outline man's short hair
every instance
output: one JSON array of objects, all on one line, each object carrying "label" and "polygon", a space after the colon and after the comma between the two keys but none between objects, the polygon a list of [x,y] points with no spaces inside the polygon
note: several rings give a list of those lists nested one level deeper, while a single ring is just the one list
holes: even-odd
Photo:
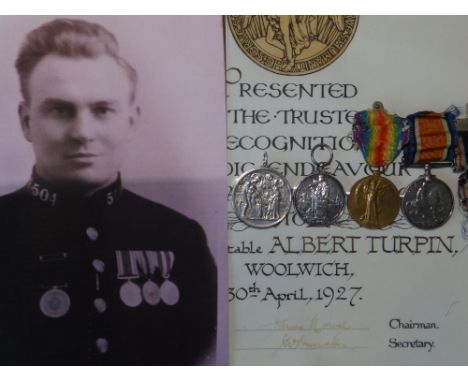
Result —
[{"label": "man's short hair", "polygon": [[55,54],[66,57],[78,58],[80,57],[93,58],[103,55],[109,55],[124,69],[128,76],[131,83],[130,103],[134,101],[136,92],[137,74],[134,68],[124,59],[119,55],[118,48],[118,43],[114,35],[99,24],[89,22],[82,20],[60,18],[44,24],[28,33],[20,50],[15,64],[19,77],[21,90],[23,97],[26,102],[30,102],[29,85],[29,79],[33,70],[42,58],[49,54]]}]

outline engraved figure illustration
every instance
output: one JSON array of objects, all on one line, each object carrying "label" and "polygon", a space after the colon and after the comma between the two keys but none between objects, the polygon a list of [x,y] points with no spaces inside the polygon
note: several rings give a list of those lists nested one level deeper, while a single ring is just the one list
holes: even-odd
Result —
[{"label": "engraved figure illustration", "polygon": [[400,198],[399,193],[395,186],[389,180],[377,175],[372,175],[360,180],[352,187],[348,203],[350,215],[361,225],[368,228],[382,228],[392,223],[398,214],[400,203]]},{"label": "engraved figure illustration", "polygon": [[282,74],[304,74],[314,72],[330,64],[344,51],[354,35],[358,20],[358,16],[331,15],[246,15],[242,16],[227,16],[234,37],[243,51],[258,64],[269,70]]},{"label": "engraved figure illustration", "polygon": [[248,194],[252,191],[248,191],[251,189],[252,185],[251,181],[249,180],[243,184],[242,189],[240,195],[239,205],[240,211],[240,215],[245,218],[247,210],[251,208],[250,201],[250,197],[249,199]]},{"label": "engraved figure illustration", "polygon": [[280,189],[284,184],[281,179],[278,178],[273,181],[271,189],[267,192],[266,209],[263,218],[269,220],[275,220],[279,218],[279,213],[280,193]]},{"label": "engraved figure illustration", "polygon": [[405,193],[403,201],[403,211],[410,223],[419,228],[426,229],[432,229],[441,226],[447,221],[451,214],[453,209],[453,196],[447,185],[441,181],[433,178],[428,179],[418,179],[410,185]]},{"label": "engraved figure illustration", "polygon": [[291,203],[292,193],[289,184],[284,180],[280,174],[273,170],[263,168],[258,170],[254,170],[240,178],[233,191],[233,203],[235,212],[239,219],[252,226],[259,228],[269,227],[278,223],[285,217],[289,209]]},{"label": "engraved figure illustration", "polygon": [[316,219],[322,219],[326,218],[327,214],[328,207],[329,201],[328,202],[329,194],[329,187],[327,183],[323,179],[319,179],[316,185],[315,189],[311,188],[312,194],[312,216]]},{"label": "engraved figure illustration", "polygon": [[306,223],[312,226],[328,226],[334,223],[339,217],[344,209],[345,201],[345,193],[340,183],[331,176],[324,174],[319,175],[315,174],[303,180],[299,186],[296,192],[295,204],[297,212]]},{"label": "engraved figure illustration", "polygon": [[262,179],[258,174],[253,174],[250,186],[247,190],[246,197],[248,200],[249,209],[246,211],[248,217],[254,219],[260,218],[262,215],[262,200],[261,193],[262,183]]},{"label": "engraved figure illustration", "polygon": [[365,199],[365,208],[363,213],[360,218],[361,221],[368,224],[369,222],[378,221],[379,217],[378,201],[381,199],[381,195],[385,193],[385,184],[380,185],[379,178],[374,177],[370,179],[370,181],[363,186],[363,191]]},{"label": "engraved figure illustration", "polygon": [[441,204],[440,191],[432,188],[430,183],[424,181],[419,188],[417,188],[415,200],[410,201],[406,202],[409,214],[418,220],[433,219],[437,219],[436,210],[440,209],[439,205]]},{"label": "engraved figure illustration", "polygon": [[[311,151],[311,157],[312,163],[315,167],[314,173],[301,181],[296,191],[294,201],[296,210],[304,222],[311,226],[329,226],[336,221],[344,210],[346,196],[343,188],[340,182],[332,176],[328,174],[326,169],[333,159],[333,151],[331,147],[325,144],[321,144],[315,146]],[[318,161],[315,155],[318,149],[328,151],[329,156],[327,161]]]}]

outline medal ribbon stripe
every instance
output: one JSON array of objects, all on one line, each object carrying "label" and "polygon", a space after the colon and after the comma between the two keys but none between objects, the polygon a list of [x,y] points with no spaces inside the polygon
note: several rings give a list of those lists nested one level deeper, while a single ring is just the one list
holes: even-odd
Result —
[{"label": "medal ribbon stripe", "polygon": [[455,166],[454,171],[456,172],[460,172],[464,170],[467,166],[468,161],[466,157],[465,141],[468,139],[468,136],[464,137],[463,138],[462,133],[458,132],[459,136],[458,141],[458,143],[455,154],[455,161],[454,159]]},{"label": "medal ribbon stripe", "polygon": [[459,176],[458,183],[458,194],[461,208],[464,213],[468,213],[468,184],[467,173],[465,172]]},{"label": "medal ribbon stripe", "polygon": [[415,163],[423,164],[432,162],[447,161],[453,162],[455,156],[455,149],[457,145],[458,138],[455,123],[455,117],[453,113],[446,113],[442,114],[433,112],[418,112],[407,117],[410,125],[410,139],[409,143],[404,149],[404,155],[403,160],[405,167]]},{"label": "medal ribbon stripe", "polygon": [[117,270],[118,270],[117,277],[119,278],[124,277],[124,268],[123,264],[122,251],[116,251],[115,254],[116,254]]},{"label": "medal ribbon stripe", "polygon": [[375,110],[356,112],[353,128],[353,138],[361,150],[367,164],[374,167],[380,167],[392,163],[399,154],[402,146],[407,143],[408,137],[407,127],[405,120],[395,115],[389,115],[382,111]]},{"label": "medal ribbon stripe", "polygon": [[164,276],[165,275],[164,271],[163,256],[161,251],[156,251],[157,257],[158,266],[160,270],[162,275]]},{"label": "medal ribbon stripe", "polygon": [[161,259],[161,272],[164,278],[168,278],[172,269],[174,261],[174,255],[172,251],[160,251]]},{"label": "medal ribbon stripe", "polygon": [[159,265],[157,253],[156,251],[152,251],[146,250],[144,253],[146,257],[148,264],[149,272],[151,275],[155,273],[156,268],[159,268]]},{"label": "medal ribbon stripe", "polygon": [[447,157],[451,137],[447,122],[447,121],[436,114],[435,117],[417,118],[415,120],[415,136],[417,144],[420,149],[415,152],[415,163],[419,163],[440,161]]},{"label": "medal ribbon stripe", "polygon": [[173,251],[132,250],[117,250],[115,252],[118,272],[117,277],[121,279],[137,278],[143,275],[153,275],[157,267],[159,268],[163,277],[168,278],[174,265],[175,257]]},{"label": "medal ribbon stripe", "polygon": [[136,260],[135,256],[134,251],[115,251],[116,256],[118,273],[117,276],[119,278],[123,278],[127,279],[134,278],[138,278],[139,276]]},{"label": "medal ribbon stripe", "polygon": [[456,126],[458,137],[458,143],[455,152],[455,167],[454,172],[460,172],[468,169],[468,156],[467,158],[468,153],[466,149],[468,146],[468,119],[456,119]]},{"label": "medal ribbon stripe", "polygon": [[145,256],[143,251],[139,250],[139,251],[134,250],[136,251],[131,251],[131,256],[133,256],[139,269],[143,272],[144,275],[149,275],[149,267]]}]

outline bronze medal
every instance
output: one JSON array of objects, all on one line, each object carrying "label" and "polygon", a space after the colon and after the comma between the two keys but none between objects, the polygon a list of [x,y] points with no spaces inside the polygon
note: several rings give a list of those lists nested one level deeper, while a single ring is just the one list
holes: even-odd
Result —
[{"label": "bronze medal", "polygon": [[371,175],[356,182],[352,188],[348,200],[348,209],[352,218],[362,226],[366,228],[375,229],[382,228],[393,223],[399,212],[400,208],[400,197],[399,192],[395,185],[387,179],[379,175]]},{"label": "bronze medal", "polygon": [[400,195],[398,189],[391,181],[381,176],[381,169],[391,164],[401,152],[401,148],[408,142],[408,125],[406,119],[387,113],[381,102],[375,102],[372,109],[359,112],[355,114],[353,126],[353,141],[356,149],[360,149],[367,164],[373,170],[373,174],[358,181],[353,185],[348,198],[348,210],[351,217],[363,227],[371,229],[380,229],[393,223],[400,211]]},{"label": "bronze medal", "polygon": [[146,303],[150,305],[156,305],[160,302],[161,298],[160,289],[157,284],[150,280],[148,280],[143,286],[142,291],[143,297]]}]

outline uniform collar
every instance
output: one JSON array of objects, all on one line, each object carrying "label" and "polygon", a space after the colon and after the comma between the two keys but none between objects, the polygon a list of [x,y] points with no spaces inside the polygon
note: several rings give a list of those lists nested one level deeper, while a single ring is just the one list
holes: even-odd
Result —
[{"label": "uniform collar", "polygon": [[33,168],[31,177],[25,187],[26,192],[34,199],[43,204],[52,207],[62,207],[66,206],[87,204],[96,207],[109,207],[115,204],[121,196],[123,189],[120,174],[118,174],[117,178],[113,183],[106,187],[99,190],[91,196],[84,197],[75,194],[69,190],[64,190],[57,187],[41,178]]}]

